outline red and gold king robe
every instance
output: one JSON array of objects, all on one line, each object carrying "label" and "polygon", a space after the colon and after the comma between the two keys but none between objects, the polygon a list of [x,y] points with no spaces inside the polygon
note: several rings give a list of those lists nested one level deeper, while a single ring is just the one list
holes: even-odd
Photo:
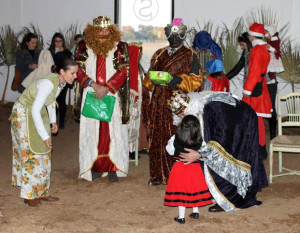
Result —
[{"label": "red and gold king robe", "polygon": [[[148,150],[150,166],[150,183],[158,183],[167,184],[168,179],[171,168],[171,160],[166,150],[166,146],[168,141],[175,132],[176,128],[173,124],[172,113],[168,107],[168,101],[171,98],[173,90],[181,90],[186,93],[188,92],[200,90],[202,86],[202,78],[199,74],[200,66],[199,59],[194,51],[183,46],[173,54],[169,56],[167,47],[160,49],[153,55],[149,70],[143,82],[143,104],[142,108],[143,114],[143,122],[145,126],[149,143],[149,148]],[[182,78],[182,82],[178,85],[171,87],[159,86],[155,87],[150,80],[149,75],[149,71],[165,71]],[[150,101],[149,91],[153,93]]]},{"label": "red and gold king robe", "polygon": [[[111,122],[105,122],[81,116],[80,125],[79,152],[79,158],[80,168],[79,177],[91,181],[92,179],[91,170],[98,172],[107,172],[116,171],[119,177],[123,177],[127,175],[129,166],[128,124],[122,124],[121,109],[119,98],[118,91],[127,79],[127,68],[125,67],[117,71],[114,68],[113,62],[114,54],[114,50],[110,51],[106,58],[99,55],[94,54],[93,50],[89,48],[85,49],[85,45],[83,42],[79,46],[78,57],[87,57],[86,60],[82,59],[78,61],[80,67],[78,73],[78,81],[84,88],[82,99],[82,108],[84,105],[87,91],[94,91],[94,89],[86,85],[89,79],[102,85],[107,87],[109,91],[108,95],[112,95],[116,97],[114,109]],[[129,66],[135,76],[136,82],[130,75],[130,87],[137,88],[137,79],[138,71],[139,48],[133,45],[129,50],[130,61]]]}]

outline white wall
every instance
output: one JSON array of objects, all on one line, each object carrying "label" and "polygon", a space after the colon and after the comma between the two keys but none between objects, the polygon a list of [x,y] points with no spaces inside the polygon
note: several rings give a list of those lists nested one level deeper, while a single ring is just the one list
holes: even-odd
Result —
[{"label": "white wall", "polygon": [[10,25],[15,29],[19,28],[20,26],[21,21],[20,20],[21,4],[21,0],[1,0],[0,3],[0,26],[9,25]]},{"label": "white wall", "polygon": [[92,23],[92,19],[96,17],[101,15],[110,16],[113,21],[114,15],[114,0],[53,0],[49,1],[45,0],[22,0],[21,3],[21,25],[27,25],[31,23],[38,24],[46,42],[50,41],[53,34],[60,29],[64,29],[73,23],[78,23],[81,27],[82,31],[88,23]]}]

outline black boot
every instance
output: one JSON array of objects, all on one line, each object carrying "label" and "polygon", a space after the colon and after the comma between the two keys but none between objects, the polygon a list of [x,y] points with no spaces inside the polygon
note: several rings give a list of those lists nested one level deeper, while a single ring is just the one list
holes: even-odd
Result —
[{"label": "black boot", "polygon": [[91,171],[92,175],[92,180],[94,180],[98,178],[101,178],[102,177],[102,173],[93,171]]},{"label": "black boot", "polygon": [[277,125],[276,116],[272,116],[272,117],[268,119],[269,123],[270,139],[271,140],[276,137],[276,123]]},{"label": "black boot", "polygon": [[118,178],[116,172],[117,171],[112,171],[114,172],[109,172],[108,174],[108,178],[109,182],[113,183],[118,182]]}]

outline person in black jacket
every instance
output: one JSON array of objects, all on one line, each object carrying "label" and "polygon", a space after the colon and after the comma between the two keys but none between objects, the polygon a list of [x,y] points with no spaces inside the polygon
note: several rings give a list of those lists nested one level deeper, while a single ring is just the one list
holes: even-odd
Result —
[{"label": "person in black jacket", "polygon": [[248,67],[250,51],[252,47],[252,43],[251,42],[248,38],[248,32],[244,32],[243,34],[238,37],[238,41],[240,46],[243,51],[241,56],[238,62],[226,75],[229,80],[230,80],[234,77],[239,74],[239,73],[244,67],[244,79],[243,84],[245,81],[246,76],[247,78],[249,67]]},{"label": "person in black jacket", "polygon": [[[55,66],[58,66],[63,60],[68,58],[72,58],[72,53],[67,49],[65,44],[65,40],[62,34],[57,32],[53,35],[49,49],[53,57],[54,62]],[[66,110],[66,96],[68,89],[71,86],[67,85],[66,85],[57,98],[58,107],[59,119],[59,127],[60,129],[64,129]]]},{"label": "person in black jacket", "polygon": [[16,71],[20,72],[21,77],[20,82],[20,84],[18,88],[18,92],[21,93],[26,89],[21,84],[28,75],[34,70],[38,67],[38,62],[40,51],[37,47],[38,43],[38,36],[33,33],[29,33],[25,35],[21,44],[21,50],[18,51],[16,55]]}]

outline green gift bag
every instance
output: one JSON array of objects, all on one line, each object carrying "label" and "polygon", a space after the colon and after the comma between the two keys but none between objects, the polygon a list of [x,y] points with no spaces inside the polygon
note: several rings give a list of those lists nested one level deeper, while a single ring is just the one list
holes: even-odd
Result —
[{"label": "green gift bag", "polygon": [[171,74],[167,72],[161,71],[149,71],[150,80],[154,82],[156,84],[158,84],[162,86],[167,86],[167,85],[173,78]]},{"label": "green gift bag", "polygon": [[110,122],[113,112],[116,97],[112,96],[105,96],[101,99],[95,99],[94,96],[94,92],[87,92],[86,98],[82,112],[82,115],[86,117],[96,119],[98,120]]}]

